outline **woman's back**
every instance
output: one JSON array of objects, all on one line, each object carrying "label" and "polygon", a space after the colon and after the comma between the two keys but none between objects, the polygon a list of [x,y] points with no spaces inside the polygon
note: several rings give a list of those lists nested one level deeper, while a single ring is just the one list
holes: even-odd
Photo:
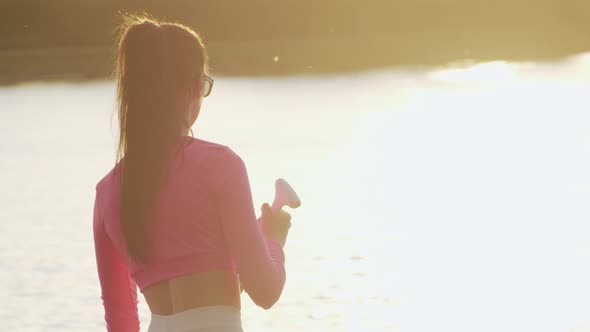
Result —
[{"label": "woman's back", "polygon": [[[135,306],[134,281],[145,296],[152,312],[158,314],[169,314],[200,306],[224,304],[239,307],[239,293],[236,272],[245,288],[256,304],[268,308],[277,300],[285,281],[284,258],[281,246],[275,241],[266,239],[255,216],[248,176],[242,159],[226,146],[184,136],[180,143],[181,150],[173,155],[164,184],[155,201],[154,220],[150,233],[152,237],[150,260],[145,263],[136,262],[129,257],[120,225],[120,168],[124,163],[124,159],[113,168],[97,185],[94,226],[97,256],[105,306],[128,312]],[[121,305],[121,292],[129,291],[128,303]],[[107,309],[107,322],[110,315]],[[112,318],[119,314],[113,312]]]},{"label": "woman's back", "polygon": [[[215,184],[219,184],[224,162],[233,157],[227,147],[186,137],[191,141],[183,152],[174,155],[164,185],[155,202],[154,211],[155,216],[151,231],[152,237],[151,263],[146,264],[135,263],[125,254],[125,260],[129,265],[130,273],[142,290],[151,285],[174,276],[181,272],[197,272],[210,270],[214,268],[231,268],[232,264],[228,254],[217,213],[217,208],[214,195],[216,191]],[[120,167],[120,163],[96,186],[100,201],[104,227],[119,252],[126,253],[126,247],[120,225]]]}]

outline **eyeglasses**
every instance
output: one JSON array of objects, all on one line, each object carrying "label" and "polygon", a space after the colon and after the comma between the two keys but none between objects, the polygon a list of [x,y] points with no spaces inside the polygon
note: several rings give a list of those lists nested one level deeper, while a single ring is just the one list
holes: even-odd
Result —
[{"label": "eyeglasses", "polygon": [[205,74],[204,77],[202,89],[202,93],[203,97],[205,97],[209,96],[212,90],[214,82],[214,79]]}]

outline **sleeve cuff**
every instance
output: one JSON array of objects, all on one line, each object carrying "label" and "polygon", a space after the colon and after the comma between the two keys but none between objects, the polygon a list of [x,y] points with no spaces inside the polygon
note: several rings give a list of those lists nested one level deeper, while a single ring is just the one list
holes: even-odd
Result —
[{"label": "sleeve cuff", "polygon": [[283,249],[279,243],[275,239],[267,238],[266,240],[267,246],[271,255],[274,259],[280,261],[283,265],[285,261],[284,249],[283,251]]}]

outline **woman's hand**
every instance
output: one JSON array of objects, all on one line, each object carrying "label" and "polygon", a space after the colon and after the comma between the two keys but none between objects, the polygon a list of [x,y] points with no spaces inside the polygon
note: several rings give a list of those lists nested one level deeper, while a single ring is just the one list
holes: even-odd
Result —
[{"label": "woman's hand", "polygon": [[291,226],[291,215],[281,209],[277,214],[273,213],[268,203],[264,203],[261,208],[262,214],[260,219],[261,219],[262,228],[264,235],[268,238],[276,240],[282,247],[284,247],[289,230]]}]

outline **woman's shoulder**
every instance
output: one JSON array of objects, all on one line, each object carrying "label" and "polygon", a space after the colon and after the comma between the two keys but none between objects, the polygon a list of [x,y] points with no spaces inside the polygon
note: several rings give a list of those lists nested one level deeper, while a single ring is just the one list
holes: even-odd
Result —
[{"label": "woman's shoulder", "polygon": [[120,173],[120,169],[122,162],[123,161],[119,161],[109,170],[107,174],[102,177],[97,183],[95,187],[96,191],[99,192],[107,189],[104,188],[106,188],[114,185],[117,179],[116,179],[119,173]]},{"label": "woman's shoulder", "polygon": [[190,137],[191,142],[186,146],[182,157],[178,159],[180,163],[179,173],[188,172],[191,177],[206,177],[208,182],[215,186],[220,184],[231,178],[242,177],[246,169],[243,159],[227,145]]},{"label": "woman's shoulder", "polygon": [[[188,159],[199,165],[207,166],[207,168],[221,170],[233,166],[242,167],[244,163],[241,157],[233,150],[228,146],[223,144],[187,136],[186,138],[188,142],[185,146],[182,160],[185,161]],[[121,172],[121,168],[125,158],[123,158],[111,168],[108,173],[99,180],[96,185],[96,192],[107,191],[111,188],[117,187],[119,180],[118,178]]]},{"label": "woman's shoulder", "polygon": [[209,141],[197,138],[189,137],[189,143],[185,151],[190,155],[201,160],[205,160],[207,162],[216,162],[214,161],[222,162],[241,161],[240,156],[233,150],[229,146],[219,143]]}]

